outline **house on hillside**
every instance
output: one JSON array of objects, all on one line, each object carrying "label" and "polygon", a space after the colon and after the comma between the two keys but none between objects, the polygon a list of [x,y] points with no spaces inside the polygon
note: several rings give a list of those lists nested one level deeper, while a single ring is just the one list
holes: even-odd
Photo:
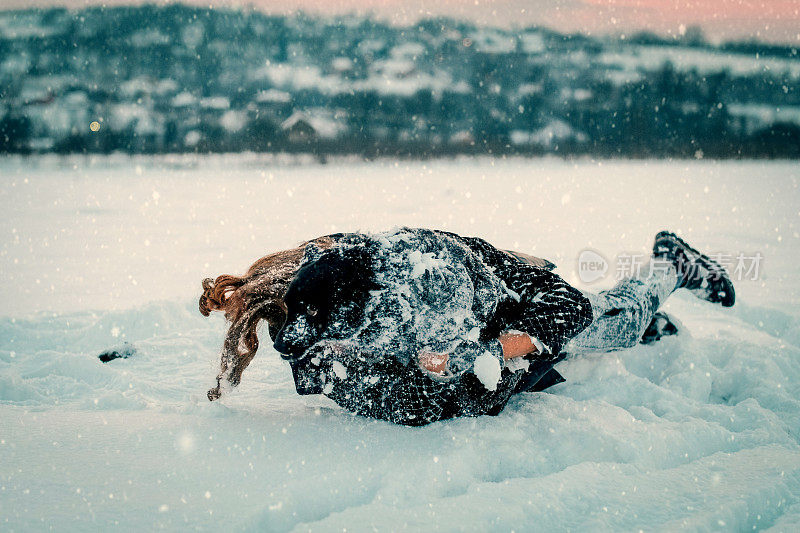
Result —
[{"label": "house on hillside", "polygon": [[296,143],[309,142],[317,140],[332,140],[337,138],[344,132],[346,128],[338,113],[333,113],[326,110],[318,110],[315,112],[304,112],[296,111],[281,124],[281,128],[290,142]]}]

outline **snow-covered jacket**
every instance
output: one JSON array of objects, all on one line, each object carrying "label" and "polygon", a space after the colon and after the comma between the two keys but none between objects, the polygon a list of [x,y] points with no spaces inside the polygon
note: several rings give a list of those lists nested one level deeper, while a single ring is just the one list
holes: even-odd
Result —
[{"label": "snow-covered jacket", "polygon": [[[526,263],[480,239],[424,229],[402,228],[378,234],[343,234],[334,236],[338,247],[358,246],[368,250],[377,290],[372,291],[364,310],[364,320],[349,339],[332,343],[323,341],[314,346],[304,359],[292,363],[298,393],[321,392],[350,411],[403,424],[418,425],[457,416],[474,416],[501,411],[525,375],[546,373],[559,359],[562,346],[591,322],[591,305],[584,295],[549,270]],[[539,348],[530,370],[519,364],[506,369],[498,336],[509,329],[530,334]],[[447,369],[439,375],[419,367],[418,355],[422,350],[448,354]],[[320,250],[309,247],[303,264],[314,261]]]}]

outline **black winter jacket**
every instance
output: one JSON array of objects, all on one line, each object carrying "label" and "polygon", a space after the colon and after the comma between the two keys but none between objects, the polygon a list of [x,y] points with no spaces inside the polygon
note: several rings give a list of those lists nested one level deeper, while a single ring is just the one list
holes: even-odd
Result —
[{"label": "black winter jacket", "polygon": [[[345,409],[363,415],[407,425],[421,425],[453,417],[500,413],[513,394],[522,390],[539,390],[563,380],[552,367],[561,359],[561,347],[591,323],[592,313],[588,298],[548,269],[534,266],[477,238],[421,229],[404,228],[381,234],[340,234],[331,236],[339,246],[364,246],[371,250],[376,277],[389,288],[374,295],[367,309],[365,326],[353,339],[351,354],[339,349],[333,352],[322,342],[302,359],[291,363],[299,394],[323,393]],[[517,330],[533,336],[545,350],[529,359],[530,367],[514,371],[504,366],[498,335],[507,330]],[[434,375],[420,367],[416,356],[421,348],[450,354],[447,376]],[[498,365],[501,371],[496,385],[475,369],[475,362],[482,357],[481,365]]]}]

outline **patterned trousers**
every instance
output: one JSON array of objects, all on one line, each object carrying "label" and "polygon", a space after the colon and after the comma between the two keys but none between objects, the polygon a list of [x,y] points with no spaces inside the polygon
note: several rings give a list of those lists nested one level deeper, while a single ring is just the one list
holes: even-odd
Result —
[{"label": "patterned trousers", "polygon": [[678,276],[675,266],[670,262],[654,258],[630,277],[620,281],[613,288],[596,294],[583,291],[592,304],[593,320],[589,326],[566,344],[563,351],[570,354],[610,351],[632,347],[637,344],[659,308],[678,285]]}]

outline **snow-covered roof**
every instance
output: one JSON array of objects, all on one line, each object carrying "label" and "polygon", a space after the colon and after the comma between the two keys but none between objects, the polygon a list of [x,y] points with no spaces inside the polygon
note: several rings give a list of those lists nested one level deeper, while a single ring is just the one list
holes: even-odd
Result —
[{"label": "snow-covered roof", "polygon": [[382,50],[386,47],[385,41],[381,39],[364,39],[358,43],[357,48],[361,55],[373,54]]},{"label": "snow-covered roof", "polygon": [[320,109],[307,112],[296,111],[280,125],[283,130],[289,130],[295,127],[299,124],[304,123],[312,127],[318,137],[330,139],[335,138],[345,131],[346,127],[341,117],[337,117],[334,113],[324,109]]},{"label": "snow-covered roof", "polygon": [[137,47],[144,47],[154,45],[163,45],[168,44],[172,41],[169,36],[155,29],[144,29],[132,34],[129,38],[131,44]]},{"label": "snow-covered roof", "polygon": [[517,92],[519,96],[526,96],[540,94],[544,91],[544,87],[542,83],[524,83],[519,85]]},{"label": "snow-covered roof", "polygon": [[62,99],[63,103],[67,105],[80,106],[88,106],[89,102],[88,95],[83,91],[73,91],[66,94]]},{"label": "snow-covered roof", "polygon": [[592,90],[581,88],[565,88],[567,87],[561,89],[561,98],[566,101],[573,101],[580,102],[588,100],[592,98],[593,94]]},{"label": "snow-covered roof", "polygon": [[291,100],[291,94],[285,91],[274,89],[268,89],[270,90],[260,91],[255,98],[256,102],[263,103],[289,103]]},{"label": "snow-covered roof", "polygon": [[267,63],[253,73],[254,79],[267,79],[275,86],[287,90],[292,89],[296,90],[313,89],[329,94],[338,94],[347,90],[347,82],[336,75],[323,75],[320,67],[313,65],[302,65],[286,63]]},{"label": "snow-covered roof", "polygon": [[617,86],[621,86],[630,83],[636,83],[642,80],[643,76],[641,73],[629,70],[608,69],[604,71],[603,76],[608,81]]},{"label": "snow-covered roof", "polygon": [[535,131],[531,131],[515,130],[510,133],[510,139],[513,145],[539,145],[545,147],[551,147],[555,144],[561,141],[574,139],[578,141],[583,142],[587,140],[586,135],[576,131],[564,121],[557,119],[550,122],[544,127]]},{"label": "snow-covered roof", "polygon": [[127,97],[132,97],[140,93],[151,94],[157,94],[161,95],[174,92],[178,89],[178,85],[176,81],[170,78],[158,79],[153,79],[145,76],[141,76],[126,81],[120,84],[120,92]]},{"label": "snow-covered roof", "polygon": [[343,72],[351,70],[353,67],[353,62],[350,58],[346,57],[335,57],[331,62],[331,66],[334,70]]},{"label": "snow-covered roof", "polygon": [[172,105],[175,107],[180,107],[193,106],[197,104],[198,98],[192,94],[188,92],[184,91],[175,96],[172,100]]},{"label": "snow-covered roof", "polygon": [[391,49],[391,56],[397,58],[407,58],[412,59],[424,54],[426,49],[424,45],[421,43],[413,41],[404,42],[395,46]]},{"label": "snow-covered roof", "polygon": [[516,38],[501,31],[489,28],[480,28],[469,35],[476,50],[480,52],[491,53],[508,53],[514,51],[516,44]]},{"label": "snow-covered roof", "polygon": [[411,96],[420,90],[428,90],[441,92],[450,91],[467,93],[471,89],[463,81],[455,83],[450,74],[445,71],[424,72],[417,70],[417,64],[411,60],[390,59],[373,62],[366,79],[346,80],[335,74],[324,75],[319,67],[311,65],[298,65],[285,63],[277,64],[268,63],[253,73],[254,79],[267,79],[275,86],[287,91],[312,89],[328,95],[365,91],[373,91],[383,94],[406,96]]},{"label": "snow-covered roof", "polygon": [[200,103],[201,107],[208,109],[224,110],[230,108],[230,102],[228,98],[221,96],[215,96],[211,97],[201,98]]},{"label": "snow-covered roof", "polygon": [[383,77],[403,78],[408,76],[416,70],[416,64],[413,60],[392,58],[392,59],[383,60],[374,62],[371,67],[371,71]]}]

